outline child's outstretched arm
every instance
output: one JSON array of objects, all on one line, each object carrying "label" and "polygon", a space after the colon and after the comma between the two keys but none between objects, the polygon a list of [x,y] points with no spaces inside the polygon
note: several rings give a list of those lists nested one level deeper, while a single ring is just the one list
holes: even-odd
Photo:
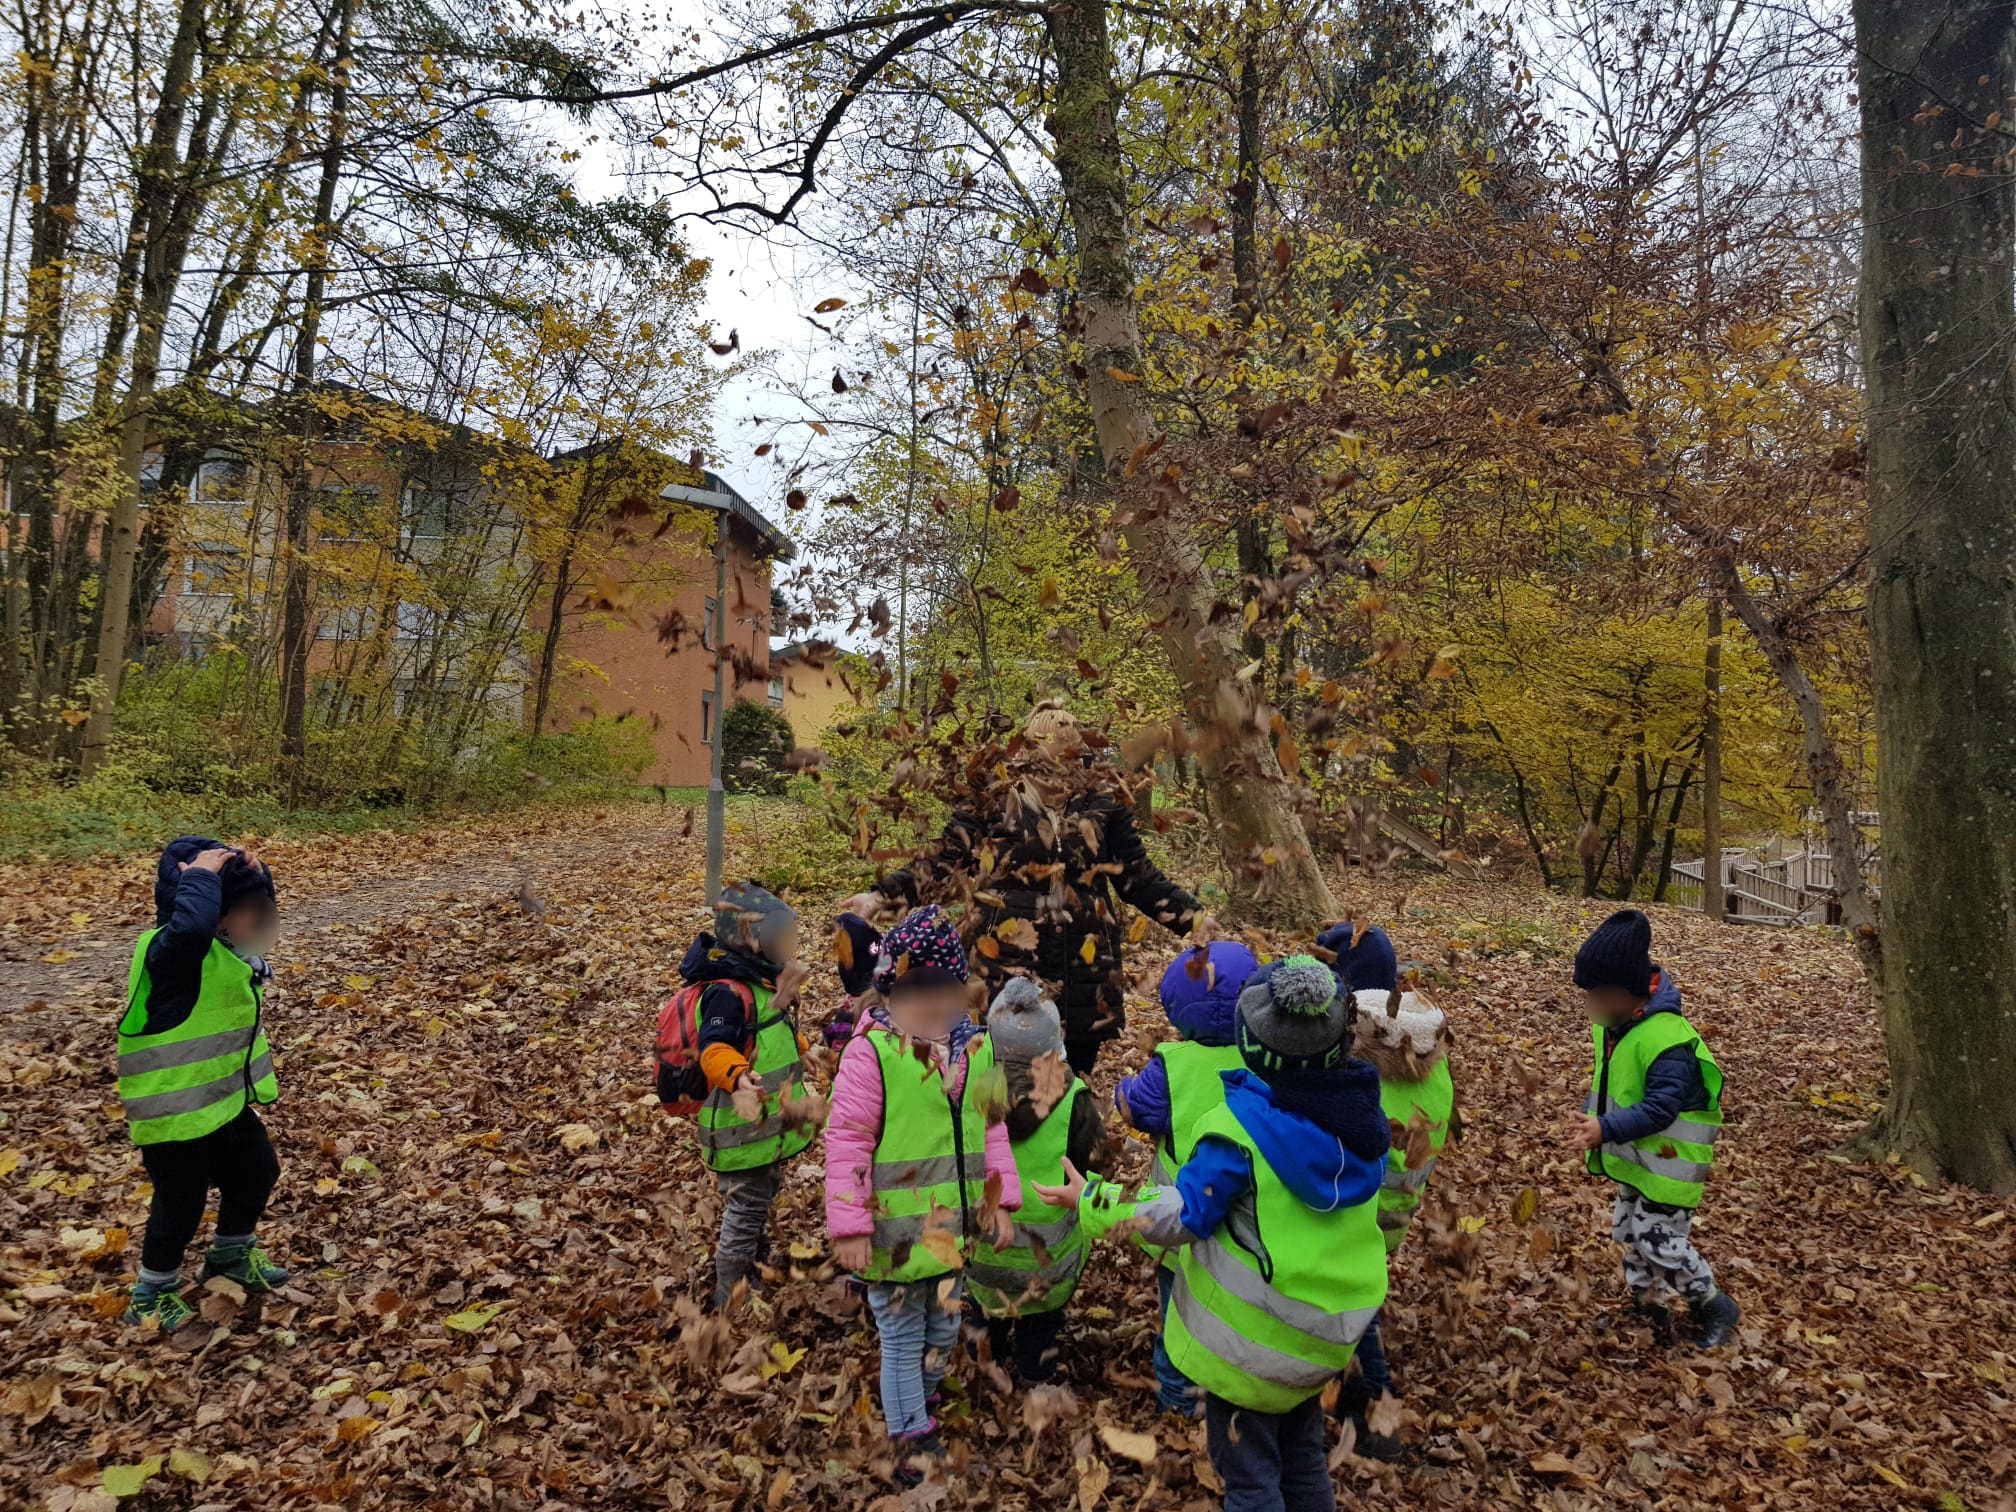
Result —
[{"label": "child's outstretched arm", "polygon": [[1047,1204],[1078,1207],[1087,1235],[1095,1241],[1124,1224],[1152,1246],[1175,1247],[1209,1237],[1223,1224],[1238,1199],[1253,1189],[1254,1178],[1249,1154],[1233,1142],[1206,1134],[1172,1186],[1145,1187],[1131,1200],[1121,1184],[1095,1177],[1089,1180],[1067,1160],[1065,1184],[1059,1187],[1035,1186],[1036,1195]]},{"label": "child's outstretched arm", "polygon": [[829,1119],[825,1133],[825,1203],[829,1234],[836,1240],[870,1237],[873,1230],[872,1204],[874,1199],[872,1176],[875,1146],[879,1142],[884,1106],[882,1081],[874,1044],[857,1037],[844,1048],[833,1081]]},{"label": "child's outstretched arm", "polygon": [[990,1177],[999,1175],[1001,1179],[1001,1194],[999,1206],[1005,1212],[1019,1211],[1024,1201],[1019,1172],[1006,1122],[992,1122],[987,1126],[985,1152],[985,1172]]}]

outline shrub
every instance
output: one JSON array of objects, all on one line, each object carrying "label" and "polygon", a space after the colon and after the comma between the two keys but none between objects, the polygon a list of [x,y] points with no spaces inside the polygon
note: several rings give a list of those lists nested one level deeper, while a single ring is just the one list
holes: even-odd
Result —
[{"label": "shrub", "polygon": [[780,796],[785,792],[789,775],[784,763],[796,744],[791,725],[782,714],[752,700],[742,699],[731,705],[722,727],[722,782],[726,790]]}]

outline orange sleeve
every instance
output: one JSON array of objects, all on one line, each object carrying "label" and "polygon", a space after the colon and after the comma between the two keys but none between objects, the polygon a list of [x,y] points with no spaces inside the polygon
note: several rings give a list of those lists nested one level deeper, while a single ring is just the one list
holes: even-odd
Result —
[{"label": "orange sleeve", "polygon": [[704,1048],[700,1058],[701,1069],[710,1088],[721,1091],[730,1091],[739,1077],[749,1070],[750,1062],[739,1049],[724,1043],[717,1043]]}]

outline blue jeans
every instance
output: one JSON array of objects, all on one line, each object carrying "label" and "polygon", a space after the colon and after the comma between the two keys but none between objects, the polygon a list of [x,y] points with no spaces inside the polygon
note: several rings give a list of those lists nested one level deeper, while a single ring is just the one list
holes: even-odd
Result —
[{"label": "blue jeans", "polygon": [[1157,1269],[1157,1282],[1160,1301],[1160,1326],[1154,1340],[1153,1365],[1158,1391],[1158,1404],[1163,1410],[1176,1412],[1185,1416],[1196,1416],[1203,1394],[1172,1362],[1166,1348],[1167,1321],[1174,1280],[1174,1271],[1165,1266]]},{"label": "blue jeans", "polygon": [[866,1294],[876,1323],[881,1345],[880,1395],[887,1429],[893,1438],[920,1436],[935,1426],[926,1400],[936,1392],[948,1367],[961,1329],[961,1278],[955,1274],[902,1285],[871,1283]]},{"label": "blue jeans", "polygon": [[1225,1483],[1224,1512],[1335,1512],[1335,1497],[1325,1455],[1325,1417],[1319,1394],[1284,1413],[1272,1414],[1243,1409],[1211,1393],[1205,1400],[1208,1453],[1213,1466]]},{"label": "blue jeans", "polygon": [[1380,1333],[1380,1315],[1375,1315],[1358,1343],[1355,1354],[1362,1370],[1364,1382],[1372,1401],[1377,1401],[1382,1395],[1394,1392],[1394,1383]]}]

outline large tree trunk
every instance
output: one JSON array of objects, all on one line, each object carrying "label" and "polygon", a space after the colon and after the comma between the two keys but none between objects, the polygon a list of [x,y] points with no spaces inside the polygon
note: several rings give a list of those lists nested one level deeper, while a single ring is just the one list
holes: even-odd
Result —
[{"label": "large tree trunk", "polygon": [[[137,275],[136,323],[126,397],[119,420],[120,488],[106,529],[100,576],[94,689],[83,738],[79,769],[88,776],[101,765],[109,749],[131,624],[132,594],[139,544],[143,460],[150,427],[165,330],[203,190],[185,182],[185,168],[208,151],[207,120],[197,125],[186,159],[182,149],[184,118],[206,12],[206,0],[182,0],[138,181],[129,230],[127,278]],[[123,332],[109,338],[99,388],[107,391]],[[123,326],[123,300],[114,312],[115,333]]]},{"label": "large tree trunk", "polygon": [[1868,402],[1871,580],[1868,609],[1878,727],[1878,791],[1883,822],[1884,1018],[1893,1085],[1885,1107],[1864,1138],[1867,1147],[1990,1191],[2016,1191],[2016,660],[2016,390],[2010,364],[2016,352],[2016,182],[2008,174],[2008,137],[1995,128],[2016,85],[2016,12],[2006,0],[1855,0],[1862,130],[1863,227],[1861,333]]},{"label": "large tree trunk", "polygon": [[[1136,575],[1153,607],[1161,642],[1193,725],[1212,732],[1203,750],[1205,779],[1235,897],[1243,914],[1289,928],[1315,926],[1339,915],[1268,737],[1265,720],[1238,679],[1238,644],[1207,618],[1215,596],[1212,577],[1177,501],[1149,499],[1137,488],[1123,501],[1124,535]],[[1130,221],[1104,0],[1073,0],[1046,13],[1058,68],[1052,121],[1057,165],[1075,236],[1088,401],[1107,477],[1117,488],[1135,448],[1161,434],[1141,386],[1142,365],[1129,240]]]},{"label": "large tree trunk", "polygon": [[1723,845],[1722,816],[1722,759],[1721,668],[1724,627],[1723,603],[1719,594],[1711,594],[1708,606],[1708,636],[1704,662],[1704,721],[1702,747],[1702,784],[1704,872],[1702,909],[1709,919],[1722,920],[1726,913],[1721,857]]}]

